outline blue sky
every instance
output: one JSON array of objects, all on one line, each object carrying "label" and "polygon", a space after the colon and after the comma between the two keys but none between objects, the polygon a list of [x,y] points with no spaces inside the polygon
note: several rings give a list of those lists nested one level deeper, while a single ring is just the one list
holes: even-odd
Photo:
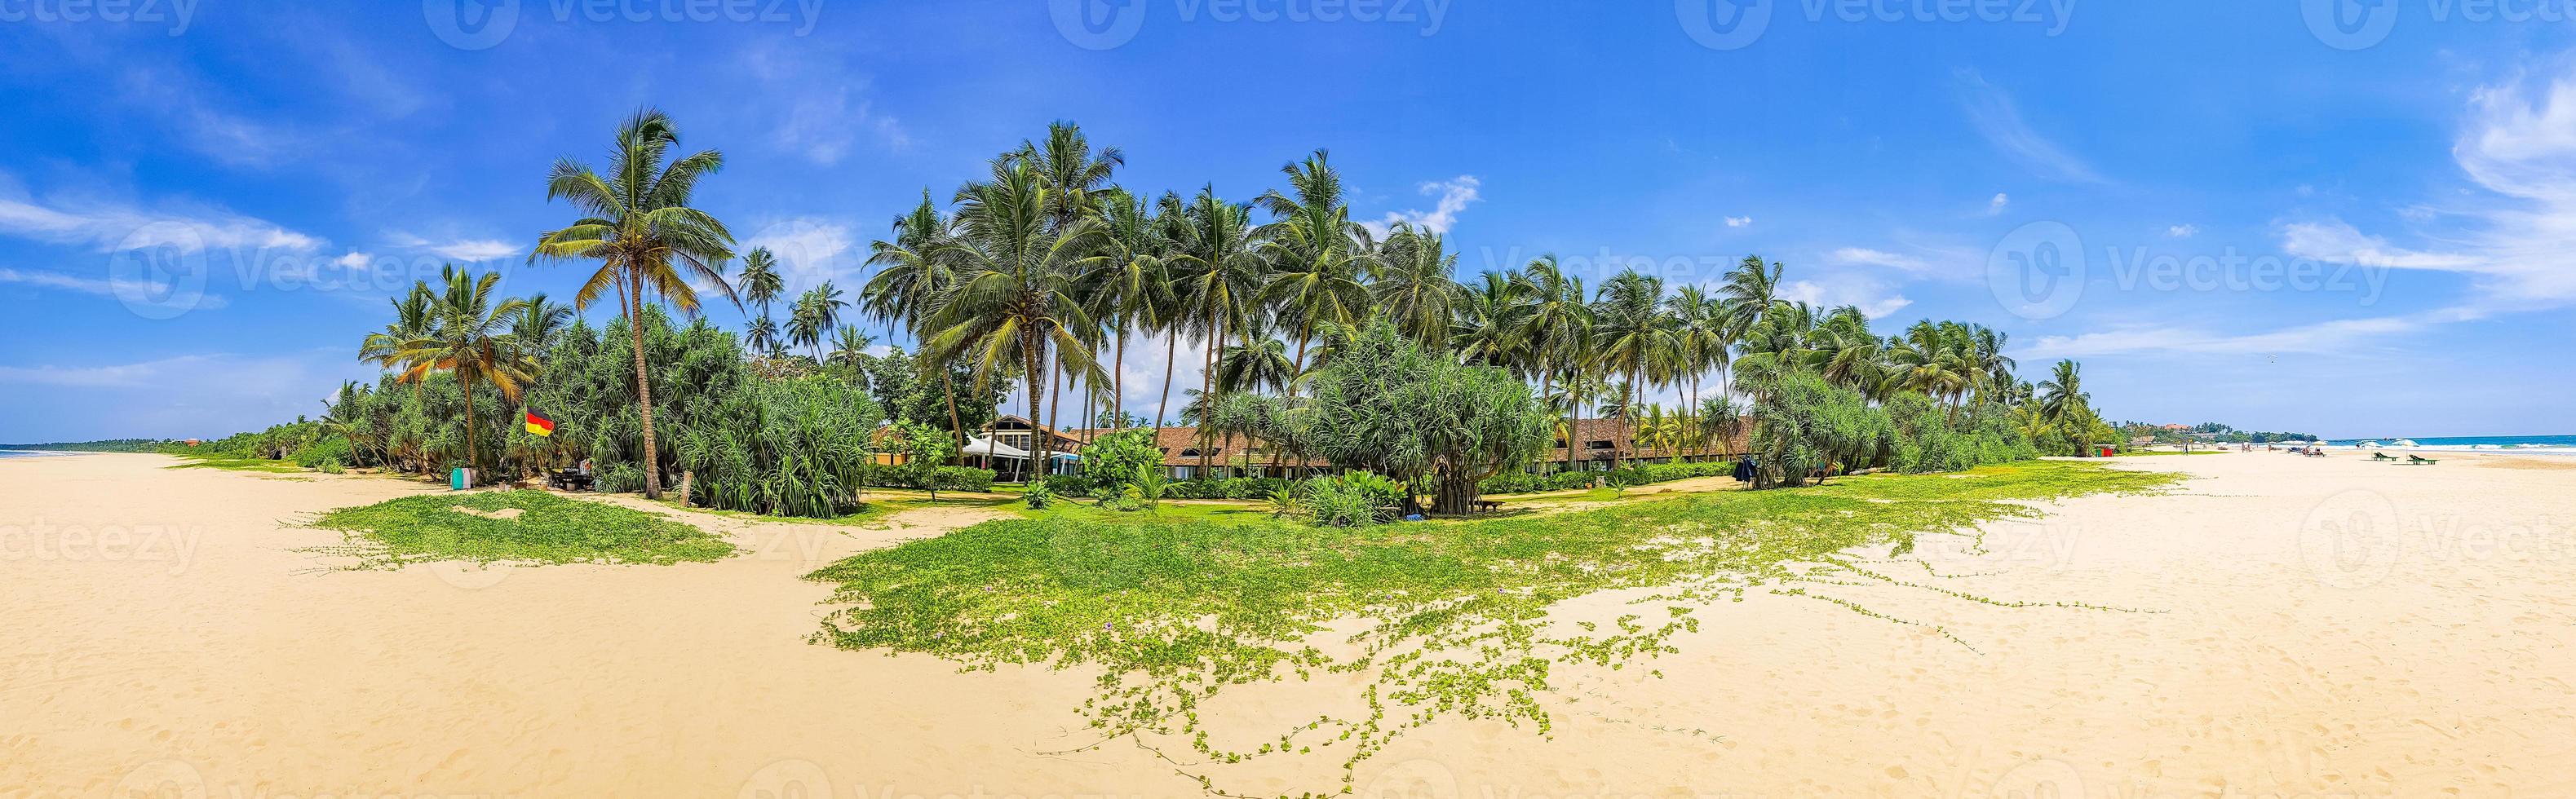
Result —
[{"label": "blue sky", "polygon": [[[1279,167],[1323,146],[1355,187],[1355,214],[1443,227],[1467,275],[1552,252],[1599,275],[1639,264],[1678,282],[1712,280],[1748,252],[1785,262],[1797,298],[1864,307],[1890,332],[1921,316],[1979,321],[2007,331],[2027,373],[2060,356],[2082,359],[2094,401],[2112,418],[2232,424],[2339,436],[2566,433],[2576,277],[2576,19],[2525,3],[1959,2],[1955,0],[1561,3],[1174,0],[950,2],[478,0],[330,4],[157,0],[124,10],[0,1],[0,379],[0,441],[227,434],[313,412],[338,381],[372,375],[351,358],[360,335],[386,322],[385,298],[442,261],[485,262],[508,275],[508,292],[570,295],[578,269],[521,265],[534,234],[572,217],[544,199],[541,177],[555,157],[599,158],[616,123],[646,103],[674,113],[690,146],[722,148],[729,166],[701,189],[702,206],[792,261],[792,286],[864,281],[863,249],[927,188],[943,198],[997,153],[1065,118],[1129,155],[1120,182],[1151,192],[1213,186],[1241,201],[1275,185]],[[1161,366],[1140,346],[1129,390],[1149,405]]]}]

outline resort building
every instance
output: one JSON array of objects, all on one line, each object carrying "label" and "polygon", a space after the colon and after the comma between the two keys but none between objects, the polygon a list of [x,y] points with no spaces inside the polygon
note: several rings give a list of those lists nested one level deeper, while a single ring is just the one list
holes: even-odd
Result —
[{"label": "resort building", "polygon": [[[1167,476],[1176,480],[1195,479],[1203,472],[1215,477],[1302,477],[1339,471],[1326,462],[1306,459],[1268,447],[1266,442],[1239,436],[1222,436],[1203,442],[1196,427],[1161,427],[1155,438]],[[1717,459],[1737,456],[1749,450],[1749,435],[1741,433],[1705,452],[1694,450],[1676,453],[1660,447],[1638,447],[1626,422],[1618,419],[1579,420],[1572,469],[1606,472],[1613,463],[1665,463],[1680,457]],[[1024,473],[1025,458],[1034,455],[1040,435],[1051,441],[1057,463],[1052,473],[1078,473],[1081,448],[1091,440],[1120,431],[1111,428],[1053,429],[1014,415],[1001,417],[983,430],[984,438],[1023,452],[1021,463],[1011,463],[1009,454],[994,457],[994,470],[1008,476]],[[1561,437],[1528,471],[1550,473],[1568,469],[1567,441]]]}]

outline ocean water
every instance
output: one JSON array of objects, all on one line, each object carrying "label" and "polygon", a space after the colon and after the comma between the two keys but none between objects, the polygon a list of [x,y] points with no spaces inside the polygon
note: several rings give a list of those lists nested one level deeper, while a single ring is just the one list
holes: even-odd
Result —
[{"label": "ocean water", "polygon": [[60,452],[46,451],[12,450],[0,450],[0,458],[15,457],[38,457],[65,454]]},{"label": "ocean water", "polygon": [[2413,440],[2416,449],[2462,451],[2494,451],[2541,455],[2576,455],[2576,435],[2534,435],[2529,436],[2419,437],[2398,436],[2373,439],[2340,439],[2327,441],[2330,446],[2345,447],[2394,447],[2400,439]]}]

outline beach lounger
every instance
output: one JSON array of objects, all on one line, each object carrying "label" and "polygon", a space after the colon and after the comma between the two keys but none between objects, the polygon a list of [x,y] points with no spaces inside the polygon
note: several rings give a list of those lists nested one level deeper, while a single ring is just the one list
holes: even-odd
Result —
[{"label": "beach lounger", "polygon": [[2437,459],[2429,459],[2416,455],[2409,454],[2407,462],[2410,465],[2433,465],[2439,462]]},{"label": "beach lounger", "polygon": [[2372,461],[2383,461],[2394,462],[2400,460],[2383,452],[2373,452]]}]

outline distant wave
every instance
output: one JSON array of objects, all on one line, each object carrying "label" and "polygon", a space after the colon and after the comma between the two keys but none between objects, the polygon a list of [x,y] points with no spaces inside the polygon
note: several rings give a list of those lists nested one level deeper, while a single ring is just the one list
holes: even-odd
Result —
[{"label": "distant wave", "polygon": [[2328,440],[2328,446],[2353,447],[2359,446],[2397,448],[2397,441],[2409,439],[2415,444],[2410,449],[2445,451],[2507,452],[2530,455],[2576,455],[2576,435],[2535,435],[2529,436],[2415,437],[2394,436],[2381,438]]}]

